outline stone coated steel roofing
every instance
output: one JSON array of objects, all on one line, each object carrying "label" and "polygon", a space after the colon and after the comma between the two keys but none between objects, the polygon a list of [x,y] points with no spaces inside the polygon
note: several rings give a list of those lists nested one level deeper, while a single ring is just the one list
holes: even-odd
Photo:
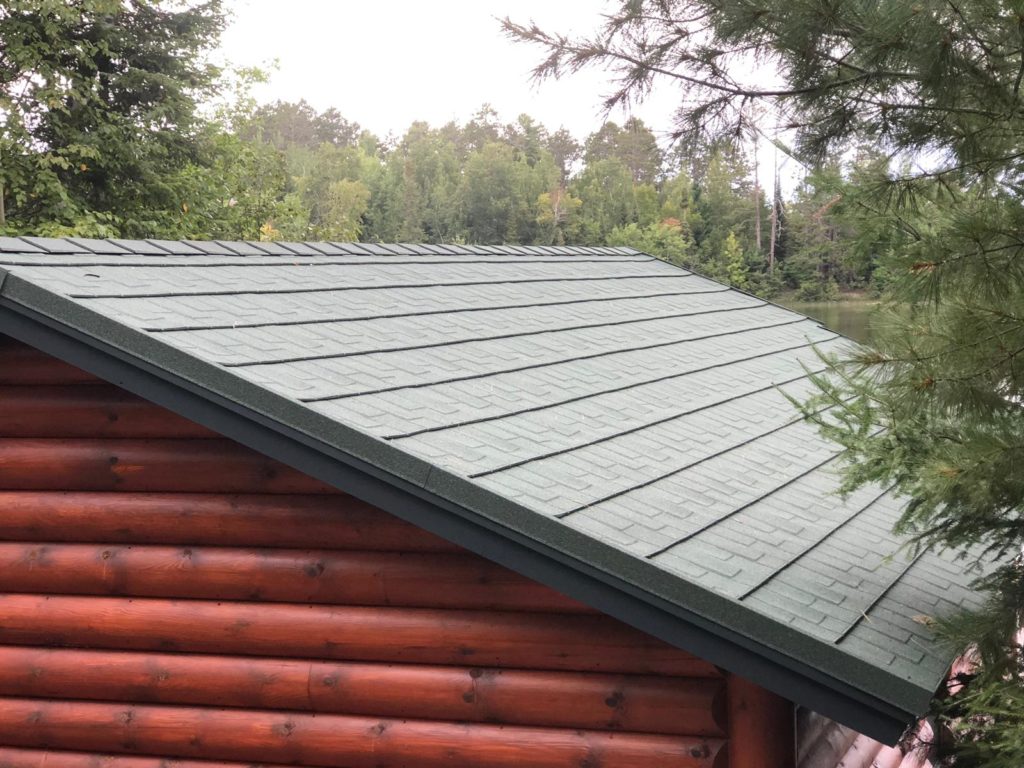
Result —
[{"label": "stone coated steel roofing", "polygon": [[[391,481],[618,590],[630,600],[687,622],[698,633],[677,635],[651,617],[633,623],[863,731],[888,739],[924,709],[947,671],[951,655],[935,645],[922,617],[950,612],[974,601],[961,565],[950,554],[927,551],[911,557],[890,531],[903,503],[882,487],[866,487],[843,499],[836,495],[839,450],[799,417],[786,397],[810,393],[809,372],[823,367],[815,349],[834,352],[850,342],[810,319],[628,248],[201,242],[0,238],[0,306],[219,402],[228,401],[275,430],[288,430]],[[630,621],[630,610],[577,591],[577,596]]]}]

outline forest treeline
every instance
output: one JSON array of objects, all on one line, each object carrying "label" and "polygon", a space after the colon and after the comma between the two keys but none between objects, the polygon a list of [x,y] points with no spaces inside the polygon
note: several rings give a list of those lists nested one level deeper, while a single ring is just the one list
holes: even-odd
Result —
[{"label": "forest treeline", "polygon": [[0,38],[8,44],[0,68],[0,233],[52,236],[318,240],[632,246],[766,297],[790,289],[805,299],[833,298],[842,290],[881,290],[886,282],[878,260],[893,243],[870,238],[872,215],[860,202],[860,190],[887,166],[881,158],[864,153],[807,173],[804,182],[784,200],[778,184],[768,191],[758,186],[751,161],[758,153],[725,144],[663,150],[652,131],[638,119],[607,123],[581,141],[563,129],[551,131],[526,114],[506,124],[486,105],[468,121],[438,127],[415,121],[401,136],[377,137],[332,109],[319,112],[303,101],[258,105],[247,94],[259,72],[236,73],[232,84],[205,58],[225,21],[217,0],[176,10],[148,4],[121,6],[113,25],[102,0],[84,0],[77,4],[18,0],[0,16]]}]

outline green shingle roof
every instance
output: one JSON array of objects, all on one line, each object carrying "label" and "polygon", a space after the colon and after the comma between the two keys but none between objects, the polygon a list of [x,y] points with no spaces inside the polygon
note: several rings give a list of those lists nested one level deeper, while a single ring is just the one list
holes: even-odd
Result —
[{"label": "green shingle roof", "polygon": [[[830,716],[887,741],[925,708],[952,661],[921,620],[973,603],[962,566],[948,554],[928,552],[911,559],[890,532],[902,502],[882,488],[867,487],[842,500],[836,495],[838,450],[798,417],[785,396],[810,393],[807,371],[822,367],[813,346],[830,352],[850,343],[815,321],[627,248],[204,242],[0,238],[0,330],[34,341],[87,367],[112,362],[244,417],[374,481],[366,499],[469,546]],[[273,440],[241,430],[234,436],[274,455]],[[200,422],[210,413],[194,405],[181,408]],[[129,377],[123,383],[147,397],[147,385]],[[331,471],[314,462],[298,467],[322,475]],[[481,535],[448,531],[451,522]],[[380,483],[407,495],[390,497]]]}]

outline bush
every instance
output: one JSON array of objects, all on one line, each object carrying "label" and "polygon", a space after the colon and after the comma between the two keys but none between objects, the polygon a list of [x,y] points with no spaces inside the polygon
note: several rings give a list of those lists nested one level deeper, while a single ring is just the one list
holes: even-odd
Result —
[{"label": "bush", "polygon": [[797,300],[807,302],[834,301],[839,300],[840,296],[839,286],[833,278],[830,278],[826,281],[816,280],[803,280],[799,285],[796,296]]}]

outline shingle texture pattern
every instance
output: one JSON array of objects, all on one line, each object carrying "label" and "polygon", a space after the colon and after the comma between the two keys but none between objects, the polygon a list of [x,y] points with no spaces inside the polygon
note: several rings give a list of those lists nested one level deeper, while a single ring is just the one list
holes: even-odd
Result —
[{"label": "shingle texture pattern", "polygon": [[807,647],[826,646],[921,689],[934,690],[951,660],[932,640],[925,619],[972,603],[961,563],[940,552],[910,555],[890,532],[902,501],[878,486],[838,497],[839,450],[799,417],[789,400],[811,392],[808,374],[823,367],[817,352],[836,352],[849,342],[810,319],[627,248],[418,246],[329,243],[265,243],[62,240],[0,237],[0,270],[235,376],[518,505],[524,515],[543,516],[660,569],[668,577],[715,592],[741,613],[751,612],[793,629]]}]

